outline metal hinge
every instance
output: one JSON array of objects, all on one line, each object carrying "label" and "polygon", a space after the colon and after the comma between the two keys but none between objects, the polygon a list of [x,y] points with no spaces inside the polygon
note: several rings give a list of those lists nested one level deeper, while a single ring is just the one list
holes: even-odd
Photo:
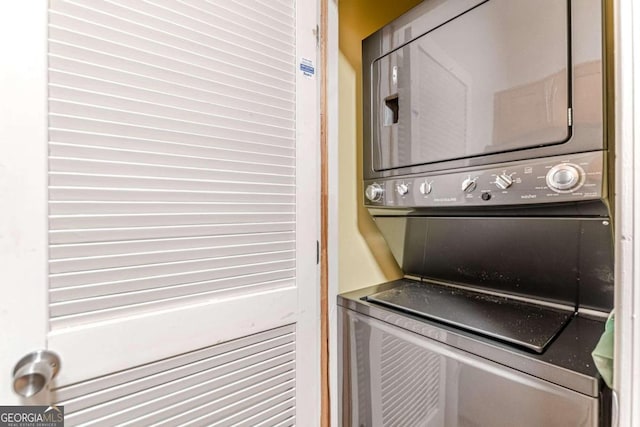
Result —
[{"label": "metal hinge", "polygon": [[572,126],[573,119],[572,108],[568,108],[567,115],[568,122],[568,126]]},{"label": "metal hinge", "polygon": [[318,240],[316,241],[317,247],[317,264],[321,263],[320,262],[320,244]]}]

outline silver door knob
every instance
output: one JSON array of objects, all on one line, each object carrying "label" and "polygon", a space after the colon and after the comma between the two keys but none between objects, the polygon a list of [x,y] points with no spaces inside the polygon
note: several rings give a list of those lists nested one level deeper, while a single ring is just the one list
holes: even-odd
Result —
[{"label": "silver door knob", "polygon": [[13,387],[15,392],[20,395],[27,398],[32,396],[43,390],[58,373],[60,366],[59,357],[54,353],[47,350],[39,350],[31,353],[22,358],[14,367],[13,376]]}]

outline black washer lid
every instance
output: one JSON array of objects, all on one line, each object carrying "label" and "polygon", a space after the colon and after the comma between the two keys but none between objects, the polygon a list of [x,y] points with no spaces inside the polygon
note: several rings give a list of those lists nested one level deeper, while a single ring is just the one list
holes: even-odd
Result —
[{"label": "black washer lid", "polygon": [[492,295],[465,289],[432,283],[405,280],[397,287],[368,296],[367,301],[383,305],[495,338],[541,353],[574,315],[573,311],[525,302],[506,297]]}]

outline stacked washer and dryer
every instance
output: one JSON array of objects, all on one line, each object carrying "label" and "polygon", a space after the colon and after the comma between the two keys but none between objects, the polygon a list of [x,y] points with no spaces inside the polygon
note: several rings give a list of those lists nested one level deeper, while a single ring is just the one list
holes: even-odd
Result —
[{"label": "stacked washer and dryer", "polygon": [[613,245],[609,201],[606,81],[604,46],[604,3],[600,0],[427,0],[363,41],[364,123],[364,201],[405,275],[402,279],[339,295],[341,421],[343,426],[596,426],[609,424],[610,396],[590,357],[613,305]]}]

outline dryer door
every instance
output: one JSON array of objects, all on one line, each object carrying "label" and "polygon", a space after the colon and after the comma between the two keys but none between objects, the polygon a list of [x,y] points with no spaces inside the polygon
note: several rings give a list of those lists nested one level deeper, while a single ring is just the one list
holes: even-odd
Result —
[{"label": "dryer door", "polygon": [[373,142],[373,170],[380,171],[562,143],[570,137],[569,111],[569,15],[567,2],[555,0],[489,0],[372,63],[372,104],[371,118]]}]

